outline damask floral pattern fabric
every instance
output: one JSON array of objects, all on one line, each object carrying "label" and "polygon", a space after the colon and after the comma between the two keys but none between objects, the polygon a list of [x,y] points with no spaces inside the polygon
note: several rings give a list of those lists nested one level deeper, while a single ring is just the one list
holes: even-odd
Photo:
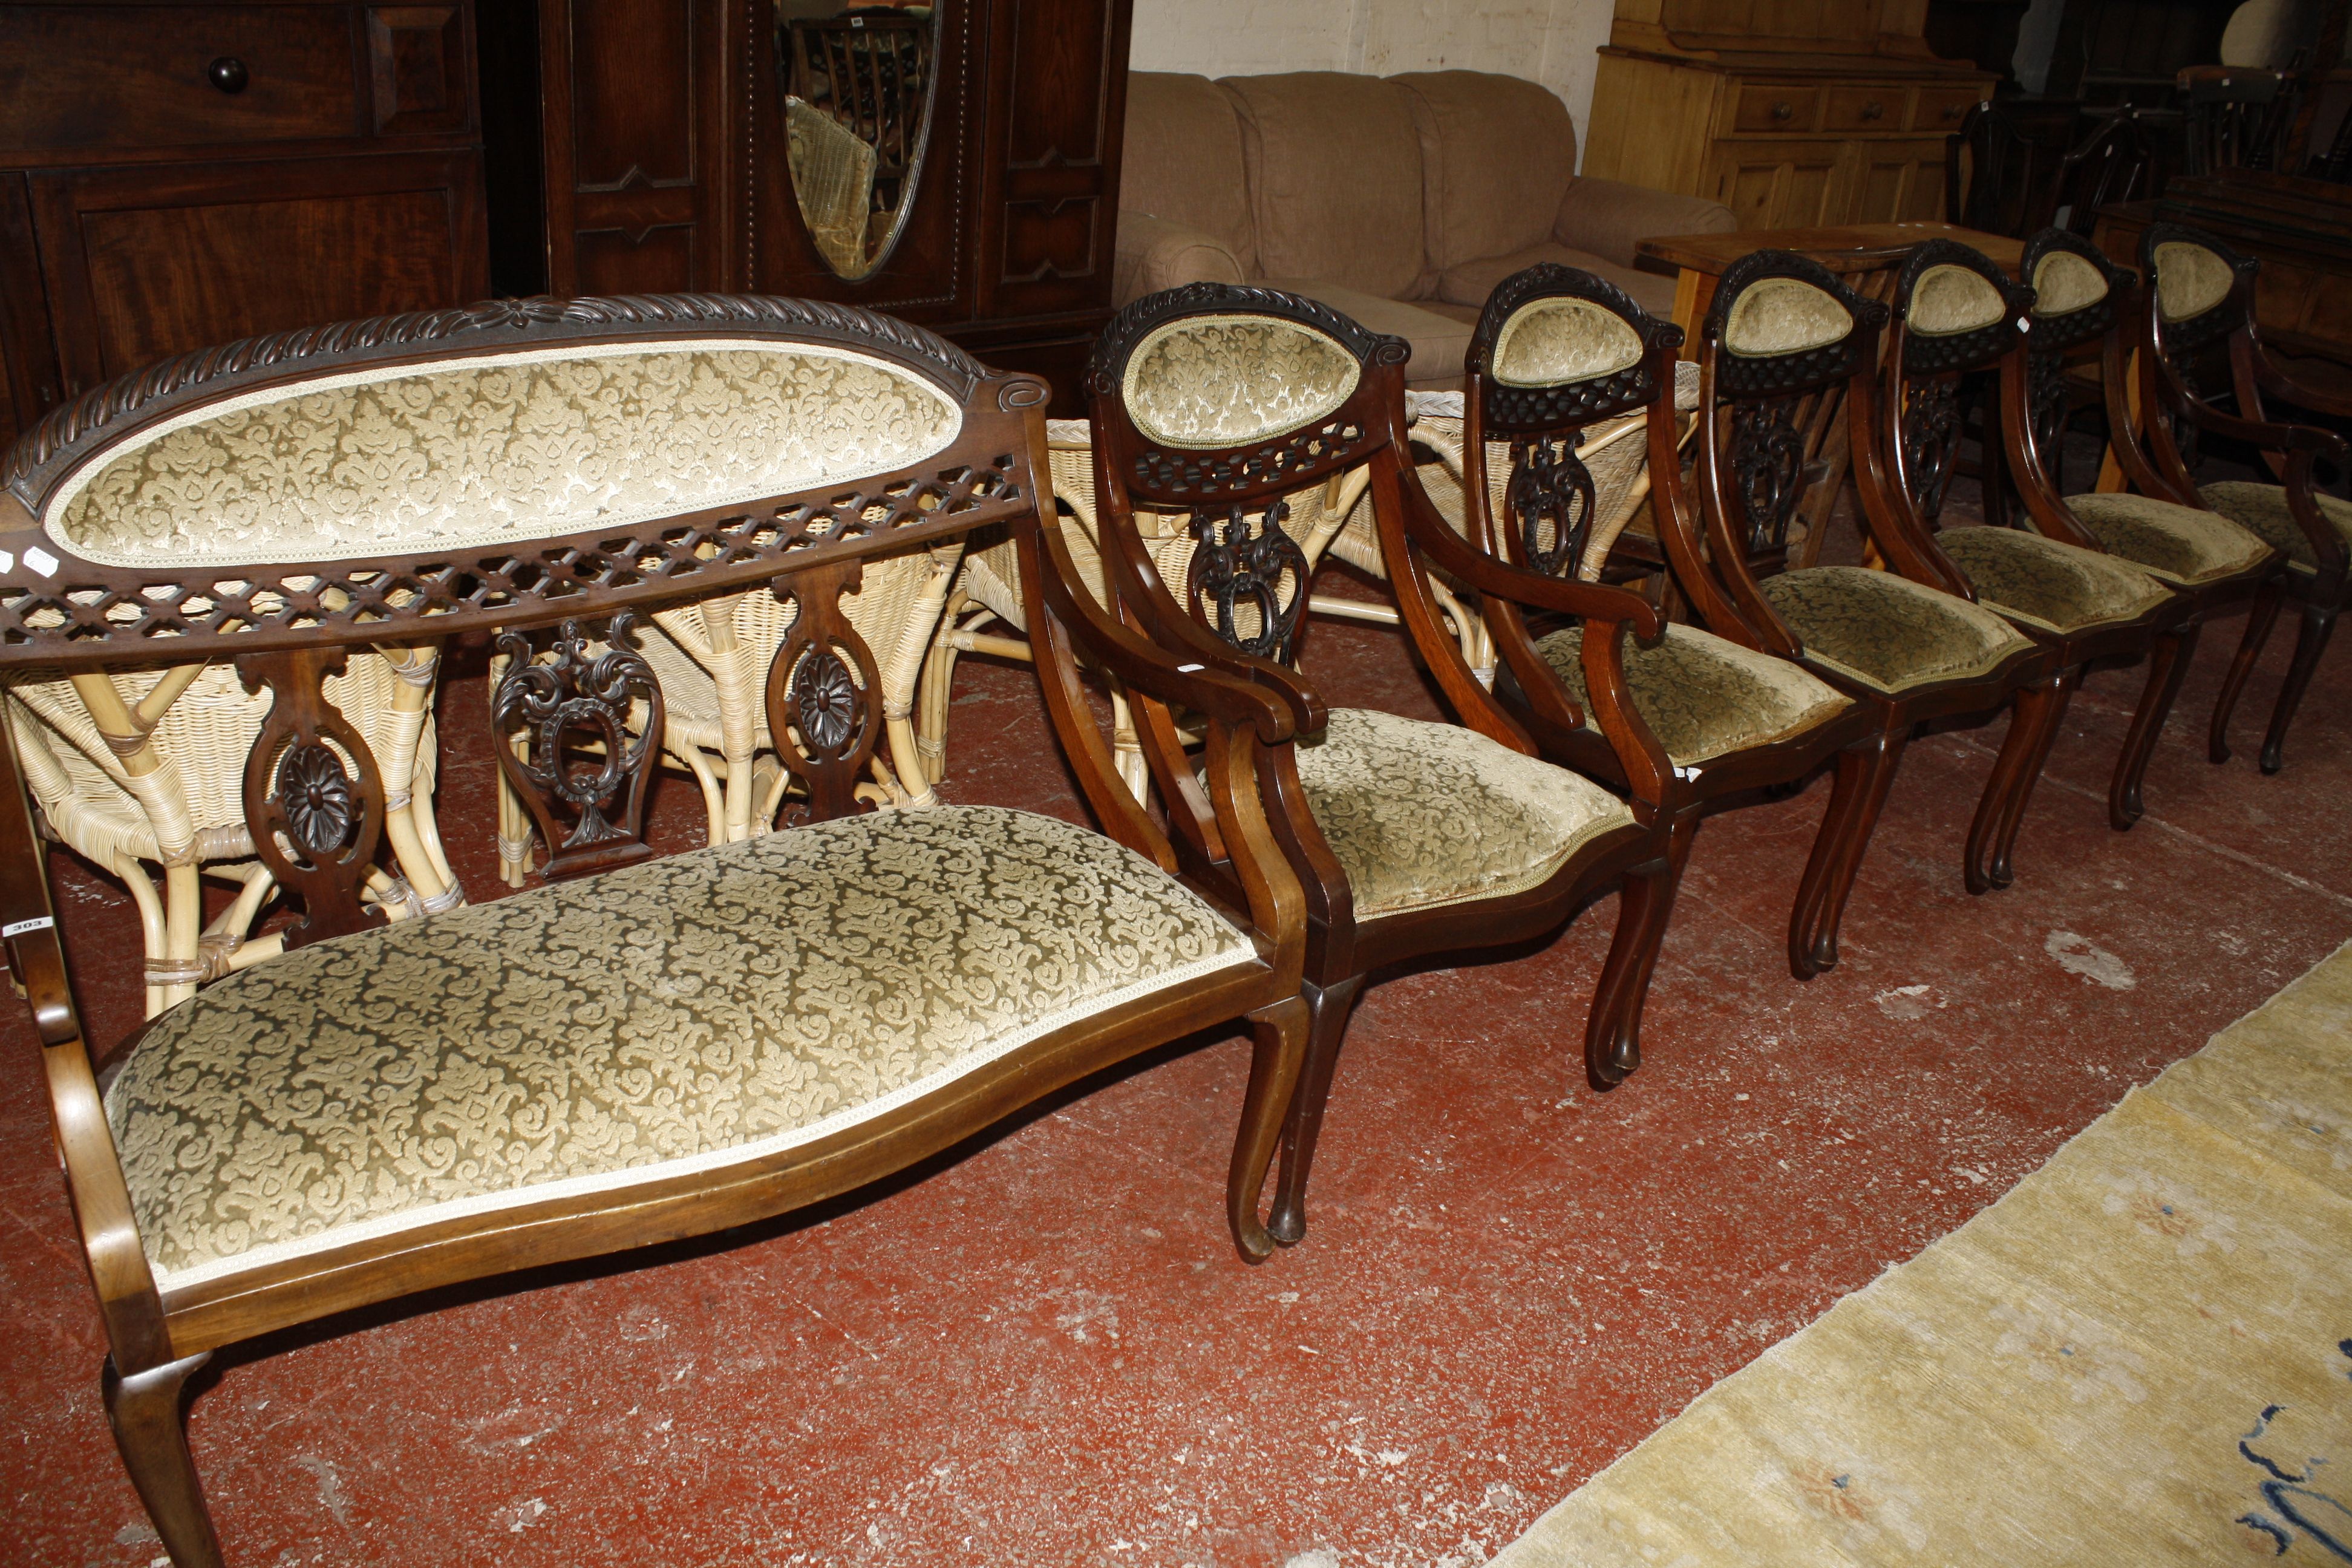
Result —
[{"label": "damask floral pattern fabric", "polygon": [[864,355],[805,345],[713,342],[610,350],[572,348],[320,380],[291,397],[266,391],[206,407],[134,437],[89,476],[61,487],[44,521],[58,543],[93,562],[131,567],[185,557],[225,565],[413,552],[509,540],[519,542],[736,503],[903,468],[948,447],[962,418],[949,398],[912,374]]},{"label": "damask floral pattern fabric", "polygon": [[2271,551],[2265,540],[2219,512],[2121,491],[2086,493],[2067,497],[2064,503],[2076,521],[2110,552],[2162,579],[2193,585],[2236,574],[2263,563]]},{"label": "damask floral pattern fabric", "polygon": [[1949,529],[1938,534],[1938,543],[1976,591],[1980,604],[2011,617],[2059,634],[2131,620],[2166,602],[2170,593],[2148,574],[2116,558],[2017,530],[1984,526]]},{"label": "damask floral pattern fabric", "polygon": [[945,806],[864,816],[716,847],[309,947],[231,975],[157,1020],[106,1096],[144,1248],[166,1283],[184,1284],[446,1216],[713,1168],[799,1145],[929,1092],[1054,1027],[1255,957],[1254,944],[1203,901],[1139,856],[1085,828],[999,807]]},{"label": "damask floral pattern fabric", "polygon": [[1643,350],[1638,335],[1616,312],[1586,300],[1561,297],[1536,300],[1516,311],[1498,332],[1492,358],[1495,380],[1513,386],[1537,386],[1579,382],[1616,372],[1640,362]]},{"label": "damask floral pattern fabric", "polygon": [[1300,778],[1318,826],[1348,873],[1359,920],[1526,890],[1542,884],[1595,836],[1634,821],[1616,796],[1583,776],[1508,749],[1474,731],[1367,710],[1334,709],[1321,738],[1297,746]]},{"label": "damask floral pattern fabric", "polygon": [[1759,583],[1763,595],[1799,637],[1809,658],[1886,692],[1986,673],[2032,644],[2000,616],[1964,600],[1887,573],[1850,566],[1821,566],[1780,573]]},{"label": "damask floral pattern fabric", "polygon": [[1723,342],[1731,353],[1748,357],[1765,357],[1799,353],[1841,342],[1853,330],[1853,319],[1835,298],[1813,285],[1792,278],[1767,278],[1749,286],[1733,303],[1724,323]]},{"label": "damask floral pattern fabric", "polygon": [[[2317,557],[2309,539],[2293,515],[2283,487],[2245,481],[2230,481],[2200,488],[2200,499],[2225,517],[2242,525],[2286,555],[2293,568],[2309,574],[2316,571]],[[2315,495],[2323,520],[2330,524],[2352,546],[2352,503],[2323,492]]]},{"label": "damask floral pattern fabric", "polygon": [[[1647,649],[1629,636],[1622,647],[1626,682],[1635,709],[1677,766],[1691,766],[1731,752],[1772,743],[1801,733],[1850,706],[1852,700],[1788,660],[1757,652],[1696,627],[1669,623],[1662,644]],[[1581,661],[1582,626],[1554,632],[1536,647],[1584,710],[1586,726],[1594,729]]]},{"label": "damask floral pattern fabric", "polygon": [[1181,318],[1152,331],[1129,359],[1122,385],[1125,405],[1139,429],[1150,439],[1178,447],[1212,448],[1266,439],[1296,430],[1336,410],[1356,391],[1361,370],[1354,355],[1321,332],[1280,318],[1246,315]]}]

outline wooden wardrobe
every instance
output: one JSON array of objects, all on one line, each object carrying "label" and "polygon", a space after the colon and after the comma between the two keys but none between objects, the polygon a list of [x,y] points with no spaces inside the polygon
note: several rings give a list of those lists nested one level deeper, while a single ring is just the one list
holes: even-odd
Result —
[{"label": "wooden wardrobe", "polygon": [[940,0],[932,109],[922,172],[897,240],[874,273],[854,281],[839,277],[820,254],[791,187],[775,0],[481,0],[480,22],[494,270],[500,292],[640,293],[694,289],[774,293],[856,302],[934,328],[993,364],[1043,374],[1055,384],[1056,410],[1077,411],[1077,374],[1108,315],[1131,0]]}]

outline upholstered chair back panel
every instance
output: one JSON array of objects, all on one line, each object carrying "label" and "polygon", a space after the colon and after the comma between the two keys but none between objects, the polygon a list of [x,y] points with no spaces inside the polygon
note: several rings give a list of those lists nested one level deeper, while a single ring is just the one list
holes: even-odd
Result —
[{"label": "upholstered chair back panel", "polygon": [[924,379],[874,357],[821,345],[706,341],[527,350],[416,367],[389,380],[380,368],[307,383],[294,396],[263,389],[165,420],[126,439],[56,489],[41,517],[48,536],[83,560],[142,568],[192,557],[224,566],[310,561],[537,540],[747,501],[898,469],[946,449],[962,426],[959,409]]},{"label": "upholstered chair back panel", "polygon": [[1799,279],[1769,276],[1748,287],[1734,302],[1725,321],[1722,342],[1730,353],[1744,357],[1769,357],[1801,353],[1842,342],[1853,331],[1853,320],[1843,305],[1825,290]]},{"label": "upholstered chair back panel", "polygon": [[1542,386],[1586,381],[1637,364],[1644,353],[1640,338],[1621,316],[1599,304],[1580,299],[1556,297],[1534,300],[1511,314],[1497,334],[1490,371],[1496,382],[1512,386]]},{"label": "upholstered chair back panel", "polygon": [[2159,312],[2166,322],[2189,321],[2220,305],[2230,292],[2235,274],[2227,259],[2206,247],[2187,241],[2171,241],[2158,245],[2154,250]]},{"label": "upholstered chair back panel", "polygon": [[1337,410],[1356,390],[1362,372],[1356,357],[1337,342],[1301,324],[1270,316],[1230,315],[1179,319],[1152,331],[1129,356],[1120,385],[1126,408],[1140,432],[1155,442],[1181,448],[1216,448],[1271,439],[1309,425]]},{"label": "upholstered chair back panel", "polygon": [[2063,249],[2055,249],[2043,256],[2035,267],[2032,282],[2035,294],[2034,315],[2044,318],[2065,316],[2097,304],[2107,297],[2109,285],[2098,268],[2083,257]]},{"label": "upholstered chair back panel", "polygon": [[1232,97],[1206,77],[1181,73],[1134,72],[1129,78],[1121,178],[1121,205],[1204,233],[1222,242],[1241,265],[1245,278],[1260,276],[1244,156],[1241,124]]},{"label": "upholstered chair back panel", "polygon": [[1919,278],[1910,296],[1906,322],[1909,332],[1931,336],[1948,336],[1979,330],[2001,321],[2006,306],[2000,291],[1986,277],[1969,268],[1946,263],[1928,268]]},{"label": "upholstered chair back panel", "polygon": [[1575,168],[1575,130],[1568,110],[1556,95],[1538,83],[1478,72],[1456,70],[1398,75],[1389,79],[1406,90],[1423,161],[1425,226],[1429,268],[1437,274],[1486,258],[1510,256],[1549,240]]},{"label": "upholstered chair back panel", "polygon": [[1376,79],[1329,71],[1223,79],[1218,85],[1231,96],[1239,115],[1249,178],[1248,190],[1258,243],[1256,276],[1273,279],[1313,279],[1391,300],[1414,300],[1427,295],[1422,153],[1405,87]]}]

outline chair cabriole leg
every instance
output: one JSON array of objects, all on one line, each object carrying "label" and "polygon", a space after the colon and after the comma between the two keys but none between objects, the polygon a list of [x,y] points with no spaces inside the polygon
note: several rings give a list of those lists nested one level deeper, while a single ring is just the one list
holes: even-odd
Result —
[{"label": "chair cabriole leg", "polygon": [[2281,689],[2260,755],[2261,772],[2274,775],[2283,765],[2283,747],[2284,737],[2333,631],[2337,614],[2335,606],[2307,604],[2303,606],[2303,617],[2290,667]]},{"label": "chair cabriole leg", "polygon": [[2274,577],[2261,585],[2252,604],[2241,642],[2226,673],[2212,712],[2209,734],[2209,762],[2217,764],[2226,763],[2231,754],[2227,741],[2227,728],[2252,669],[2265,645],[2280,611],[2285,589],[2284,579]]},{"label": "chair cabriole leg", "polygon": [[1306,1235],[1305,1197],[1341,1040],[1354,1004],[1362,987],[1363,976],[1358,974],[1321,988],[1308,982],[1300,988],[1310,1017],[1305,1058],[1290,1102],[1284,1134],[1283,1157],[1269,1232],[1276,1243],[1293,1246]]},{"label": "chair cabriole leg", "polygon": [[1699,822],[1696,813],[1678,817],[1670,829],[1665,853],[1628,871],[1621,886],[1619,917],[1611,949],[1589,1012],[1585,1052],[1588,1083],[1598,1092],[1613,1088],[1641,1065],[1639,1028],[1648,988],[1671,917],[1680,879]]},{"label": "chair cabriole leg", "polygon": [[1311,1027],[1310,1010],[1303,997],[1291,997],[1250,1015],[1254,1031],[1253,1064],[1229,1175],[1227,1205],[1234,1237],[1246,1260],[1259,1263],[1274,1253],[1277,1240],[1259,1220],[1258,1205],[1267,1171],[1280,1144],[1286,1112],[1295,1099]]},{"label": "chair cabriole leg", "polygon": [[2111,826],[2119,831],[2127,830],[2144,815],[2143,786],[2145,773],[2193,658],[2202,626],[2194,621],[2159,637],[2151,649],[2147,680],[2111,779],[2109,806]]},{"label": "chair cabriole leg", "polygon": [[1790,954],[1792,976],[1801,981],[1827,972],[1838,963],[1838,936],[1843,910],[1909,739],[1907,725],[1870,737],[1841,753],[1831,800],[1790,924]]},{"label": "chair cabriole leg", "polygon": [[175,1568],[225,1568],[222,1553],[187,1444],[182,1402],[186,1380],[210,1359],[206,1352],[126,1375],[119,1373],[110,1356],[102,1372],[103,1399],[121,1458]]},{"label": "chair cabriole leg", "polygon": [[2083,672],[2077,666],[2061,671],[2044,689],[2031,752],[2008,791],[1985,874],[1993,889],[2005,889],[2013,882],[2013,850],[2032,795],[2045,768],[2073,697],[2082,683]]}]

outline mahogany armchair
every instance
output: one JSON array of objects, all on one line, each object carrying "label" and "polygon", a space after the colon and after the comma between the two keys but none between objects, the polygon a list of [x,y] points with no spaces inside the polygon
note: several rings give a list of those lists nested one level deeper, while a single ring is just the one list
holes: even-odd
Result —
[{"label": "mahogany armchair", "polygon": [[[1372,333],[1318,302],[1265,289],[1204,282],[1148,297],[1126,308],[1104,331],[1089,368],[1097,513],[1108,587],[1124,618],[1184,660],[1249,679],[1286,705],[1297,735],[1265,748],[1260,777],[1273,829],[1305,890],[1308,1053],[1290,1114],[1270,1230],[1283,1243],[1304,1236],[1307,1184],[1346,1020],[1369,973],[1429,952],[1514,941],[1554,930],[1601,892],[1621,891],[1616,934],[1585,1024],[1587,1079],[1605,1089],[1637,1066],[1639,1017],[1675,889],[1661,808],[1672,764],[1626,696],[1622,645],[1628,628],[1653,638],[1660,628],[1652,608],[1628,592],[1526,573],[1472,547],[1440,517],[1422,489],[1405,433],[1403,340]],[[1365,468],[1380,545],[1405,632],[1461,722],[1427,722],[1367,710],[1333,709],[1297,668],[1312,576],[1298,541],[1286,531],[1290,496]],[[1595,716],[1629,797],[1538,757],[1534,739],[1487,691],[1444,626],[1427,577],[1437,570],[1494,604],[1583,616],[1582,663]],[[1215,878],[1233,851],[1202,802],[1180,712],[1156,695],[1136,698],[1138,735],[1187,863]],[[1170,549],[1138,516],[1175,510],[1191,514],[1181,548]]]},{"label": "mahogany armchair", "polygon": [[[92,393],[21,439],[0,477],[0,677],[36,668],[103,678],[195,658],[229,659],[272,700],[244,769],[243,812],[257,850],[300,905],[278,954],[220,979],[101,1053],[83,1035],[15,745],[0,745],[0,931],[37,1031],[65,1177],[110,1345],[102,1394],[124,1462],[174,1563],[214,1568],[222,1556],[184,1437],[183,1385],[219,1346],[441,1285],[720,1229],[801,1206],[908,1166],[1086,1073],[1218,1021],[1248,1016],[1258,1044],[1228,1180],[1228,1222],[1246,1256],[1274,1250],[1256,1207],[1305,1047],[1302,894],[1262,809],[1257,767],[1296,731],[1286,699],[1150,645],[1036,566],[1045,386],[987,370],[930,333],[843,306],[741,296],[515,301],[316,328],[193,354]],[[1072,761],[1108,833],[985,805],[866,812],[856,786],[880,735],[881,670],[841,607],[866,566],[1003,527],[1024,555],[1045,686]],[[492,706],[524,742],[497,756],[555,848],[550,886],[388,926],[360,895],[383,852],[388,782],[365,734],[322,698],[322,683],[360,653],[495,635],[510,659]],[[790,596],[800,612],[764,674],[767,722],[803,791],[783,830],[657,859],[637,832],[661,691],[635,643],[637,616],[753,591]],[[1127,800],[1089,724],[1071,715],[1076,647],[1129,685],[1195,714],[1206,738],[1197,796],[1224,853],[1213,881],[1181,875],[1171,842]],[[164,456],[185,477],[163,516],[89,504],[112,477]],[[331,483],[307,455],[393,446],[414,463],[337,465]],[[520,402],[585,437],[580,441],[519,438]],[[768,427],[835,432],[826,444],[760,439]],[[606,485],[573,483],[591,452]]]},{"label": "mahogany armchair", "polygon": [[[2191,600],[2102,546],[2097,537],[2076,523],[2047,479],[2028,391],[2029,342],[2035,327],[2033,287],[2012,281],[1979,251],[1950,240],[1931,240],[1916,247],[1896,276],[1878,431],[1886,478],[1885,546],[1906,574],[1991,608],[2052,652],[2057,666],[2053,700],[2038,705],[2039,731],[2014,759],[2019,768],[1990,856],[1979,873],[1997,885],[2009,880],[2014,837],[2072,696],[2090,668],[2148,660],[2148,678],[2110,778],[2111,826],[2126,830],[2141,814],[2142,779],[2187,665],[2197,630]],[[2003,463],[2030,526],[1940,527],[1941,500],[1959,445],[1958,399],[1964,378],[1990,376],[1999,407],[1986,468],[1997,472]]]},{"label": "mahogany armchair", "polygon": [[1694,605],[1716,634],[1798,662],[1871,715],[1870,733],[1843,751],[1820,841],[1840,846],[1833,859],[1816,855],[1801,887],[1789,944],[1792,973],[1805,979],[1834,966],[1842,912],[1905,749],[1923,725],[1987,721],[2014,701],[2020,710],[1977,807],[1963,866],[1972,892],[1999,885],[1985,873],[2038,712],[2056,699],[2052,655],[1997,616],[1948,588],[1948,579],[1855,566],[1787,567],[1787,529],[1802,490],[1802,426],[1826,392],[1841,393],[1852,427],[1861,527],[1885,558],[1903,563],[1877,438],[1879,342],[1887,308],[1854,293],[1820,265],[1789,251],[1760,250],[1727,268],[1701,330],[1702,409],[1696,478],[1713,578],[1692,567]]},{"label": "mahogany armchair", "polygon": [[[1744,632],[1736,639],[1692,625],[1667,623],[1661,641],[1627,647],[1622,664],[1631,703],[1663,745],[1672,770],[1660,783],[1659,815],[1668,824],[1670,859],[1679,873],[1703,817],[1803,783],[1843,749],[1874,733],[1870,710],[1790,660],[1768,652],[1716,584],[1706,563],[1680,470],[1675,361],[1682,330],[1651,317],[1620,289],[1588,272],[1545,263],[1506,279],[1486,304],[1467,353],[1461,485],[1472,539],[1517,566],[1552,576],[1598,577],[1590,553],[1608,549],[1607,521],[1582,452],[1587,431],[1638,418],[1649,454],[1649,490],[1659,539],[1687,598],[1709,600],[1716,621]],[[1591,721],[1580,624],[1538,628],[1511,602],[1490,600],[1486,615],[1502,660],[1495,689],[1550,758],[1623,789],[1631,784],[1615,748]],[[1843,853],[1836,817],[1826,817],[1811,858],[1825,868]]]},{"label": "mahogany armchair", "polygon": [[[2159,222],[2142,237],[2140,268],[2154,280],[2142,318],[2140,392],[2146,437],[2160,481],[2173,499],[2208,507],[2260,537],[2282,555],[2284,568],[2257,597],[2212,716],[2208,752],[2215,763],[2228,760],[2227,726],[2250,670],[2273,627],[2283,604],[2293,603],[2299,616],[2298,638],[2259,754],[2264,773],[2280,770],[2285,734],[2352,591],[2352,502],[2317,489],[2315,464],[2323,458],[2342,471],[2351,453],[2342,437],[2315,428],[2275,422],[2266,413],[2267,395],[2334,417],[2352,419],[2352,402],[2296,382],[2277,367],[2262,343],[2253,305],[2259,265],[2203,231]],[[2277,483],[2231,481],[2199,486],[2193,478],[2200,431],[2241,440],[2260,451]],[[2222,358],[2224,384],[2211,384],[2202,362],[2208,355]],[[2235,396],[2235,414],[2216,408],[2210,399],[2226,392]]]}]

